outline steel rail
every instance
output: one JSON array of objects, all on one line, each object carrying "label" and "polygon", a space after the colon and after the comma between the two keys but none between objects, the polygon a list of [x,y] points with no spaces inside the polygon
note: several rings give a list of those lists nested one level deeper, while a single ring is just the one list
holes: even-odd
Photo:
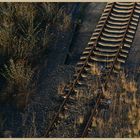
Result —
[{"label": "steel rail", "polygon": [[[120,45],[119,49],[118,50],[117,54],[114,61],[113,62],[112,66],[109,73],[107,80],[106,79],[105,84],[108,82],[113,71],[114,66],[118,57],[119,53],[123,46],[125,38],[127,34],[127,32],[129,28],[130,23],[135,9],[136,3],[134,3],[133,8],[131,13],[130,18],[129,20],[125,31],[121,42]],[[91,114],[86,124],[82,133],[81,137],[83,137],[87,136],[88,130],[92,122],[92,121],[94,114],[97,115],[97,112],[95,112],[99,105],[101,96],[103,93],[104,92],[100,93],[95,105],[91,112]]]},{"label": "steel rail", "polygon": [[[81,75],[81,74],[83,71],[88,62],[89,59],[93,51],[97,44],[100,37],[105,26],[105,24],[104,24],[99,33],[96,40],[93,45],[92,50],[91,48],[90,52],[87,57],[84,64],[78,73],[76,78],[72,84],[67,95],[66,96],[66,97],[60,106],[56,114],[51,122],[51,123],[46,131],[45,135],[43,136],[47,137],[49,134],[49,133],[54,125],[54,124],[56,121],[61,111],[69,98],[69,97],[74,90],[74,86],[78,83],[77,82],[79,79]],[[112,8],[114,4],[115,3],[113,3],[109,13],[110,14]],[[105,22],[106,23],[108,18],[108,16]]]}]

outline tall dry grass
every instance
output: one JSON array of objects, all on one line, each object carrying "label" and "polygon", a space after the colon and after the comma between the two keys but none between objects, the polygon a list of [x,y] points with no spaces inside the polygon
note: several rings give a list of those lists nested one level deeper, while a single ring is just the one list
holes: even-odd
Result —
[{"label": "tall dry grass", "polygon": [[109,105],[109,109],[101,109],[96,117],[93,118],[92,126],[92,130],[90,132],[90,136],[101,137],[115,137],[119,138],[126,137],[139,137],[140,135],[140,130],[139,123],[140,118],[139,103],[138,92],[138,84],[131,75],[131,79],[126,73],[122,72],[116,77],[112,77],[109,82],[107,87],[108,87],[104,92],[105,97],[110,100],[111,104]]},{"label": "tall dry grass", "polygon": [[[6,82],[6,86],[1,94],[2,98],[6,101],[9,95],[16,98],[17,102],[27,102],[28,99],[26,95],[30,95],[33,91],[28,87],[32,87],[33,83],[33,77],[36,77],[35,73],[36,73],[35,69],[37,69],[39,63],[41,63],[42,59],[46,54],[48,46],[51,45],[50,42],[52,38],[51,33],[55,34],[56,30],[60,29],[60,25],[62,29],[68,28],[70,21],[70,16],[66,13],[66,9],[62,7],[59,3],[53,4],[55,3],[39,3],[41,4],[35,3],[0,3],[0,17],[1,21],[0,26],[0,54],[2,57],[0,64],[2,73],[0,74],[5,77]],[[59,35],[55,35],[55,39],[59,37]]]},{"label": "tall dry grass", "polygon": [[4,76],[7,82],[7,87],[4,91],[7,97],[9,97],[13,99],[18,108],[22,108],[21,109],[27,105],[28,101],[28,99],[30,95],[33,91],[33,81],[34,71],[31,67],[31,66],[26,63],[26,61],[22,61],[22,60],[15,61],[12,59],[10,59],[8,64],[6,65],[4,65],[4,70],[2,72],[3,78]]}]

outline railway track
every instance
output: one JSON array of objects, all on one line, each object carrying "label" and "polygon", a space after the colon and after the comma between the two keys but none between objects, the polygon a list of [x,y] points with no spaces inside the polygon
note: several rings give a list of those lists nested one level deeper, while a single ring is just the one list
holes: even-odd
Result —
[{"label": "railway track", "polygon": [[[110,76],[114,73],[118,73],[119,72],[126,61],[133,41],[139,20],[140,7],[140,3],[120,3],[114,2],[116,3],[108,3],[105,8],[93,34],[92,35],[89,42],[82,55],[79,62],[77,63],[76,70],[73,81],[69,84],[68,89],[64,91],[66,96],[65,97],[63,101],[55,115],[47,130],[46,129],[45,137],[48,137],[50,132],[53,128],[54,124],[56,124],[60,114],[70,97],[71,96],[76,93],[78,87],[83,85],[88,73],[92,70],[91,69],[95,64],[102,65],[104,69],[103,74],[103,78],[105,74],[105,79],[104,83],[108,83],[109,81]],[[100,90],[102,91],[97,98],[95,106],[91,109],[91,112],[89,117],[85,123],[84,128],[81,133],[79,137],[86,137],[88,133],[89,128],[92,122],[92,118],[96,116],[98,112],[97,110],[100,103],[100,99],[102,98],[103,92],[104,91]]]}]

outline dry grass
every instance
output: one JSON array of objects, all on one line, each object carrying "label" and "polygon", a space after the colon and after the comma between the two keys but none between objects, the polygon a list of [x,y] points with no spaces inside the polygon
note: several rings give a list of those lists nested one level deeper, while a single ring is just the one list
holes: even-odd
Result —
[{"label": "dry grass", "polygon": [[126,92],[128,92],[135,93],[137,90],[137,85],[135,81],[133,80],[129,81],[131,80],[126,79],[126,75],[123,73],[121,73],[121,80],[122,86]]},{"label": "dry grass", "polygon": [[[5,3],[7,4],[4,4],[0,7],[1,17],[2,18],[0,34],[0,43],[1,49],[0,51],[3,56],[6,57],[24,58],[26,56],[25,54],[31,52],[33,49],[35,42],[36,37],[35,30],[33,26],[33,24],[34,14],[30,4],[26,4],[25,6],[21,4],[14,4],[8,3],[10,4]],[[20,20],[23,20],[25,18],[28,25],[27,28],[24,23],[25,22],[18,22],[18,18],[20,18]],[[32,41],[30,42],[30,44],[28,40]],[[14,19],[17,18],[16,20]],[[21,34],[22,32],[22,36]],[[20,34],[20,38],[19,36]],[[31,47],[32,45],[32,49]]]},{"label": "dry grass", "polygon": [[31,125],[27,127],[26,125],[27,121],[27,118],[28,114],[22,116],[23,118],[23,128],[24,126],[27,130],[23,137],[26,138],[33,138],[37,137],[38,134],[37,133],[36,118],[36,114],[37,113],[33,112],[31,114]]},{"label": "dry grass", "polygon": [[7,80],[10,84],[10,82],[15,83],[13,84],[19,86],[20,90],[27,89],[28,89],[28,87],[30,84],[31,80],[33,76],[33,71],[30,67],[30,66],[27,65],[25,61],[21,61],[13,62],[15,61],[11,59],[9,63],[9,65],[5,65],[5,69],[4,70],[3,75]]},{"label": "dry grass", "polygon": [[14,35],[13,30],[14,26],[13,15],[14,12],[11,4],[7,5],[3,4],[1,5],[0,6],[0,16],[1,20],[0,29],[0,47],[1,47],[0,51],[1,55],[5,55],[4,54],[9,56],[11,53],[13,49],[12,45],[13,47],[13,44],[12,43],[14,39],[13,37]]},{"label": "dry grass", "polygon": [[138,89],[136,81],[133,79],[128,79],[127,75],[126,74],[122,72],[117,78],[116,80],[115,76],[109,83],[109,88],[103,93],[107,96],[105,97],[111,100],[111,104],[108,110],[102,109],[96,118],[93,118],[92,128],[93,128],[90,133],[90,136],[101,137],[139,137],[140,135],[140,131],[139,122],[140,118],[139,103],[139,98],[137,98],[137,95]]},{"label": "dry grass", "polygon": [[[53,4],[55,3],[43,3],[39,4],[35,3],[0,3],[0,17],[1,21],[0,26],[0,53],[3,58],[1,61],[2,71],[2,75],[6,78],[7,87],[2,91],[4,91],[1,95],[3,100],[7,101],[6,100],[9,96],[14,95],[14,96],[19,104],[24,104],[25,99],[27,103],[27,95],[29,95],[32,90],[30,89],[33,85],[32,81],[34,76],[35,71],[34,71],[41,59],[43,55],[45,55],[48,46],[52,39],[51,34],[59,29],[60,31],[60,27],[68,28],[70,22],[70,18],[69,14],[66,14],[66,9],[62,7],[59,3]],[[55,35],[56,39],[60,36]],[[17,95],[15,95],[15,90],[16,92]],[[43,9],[40,9],[40,5],[41,7]],[[54,30],[51,32],[52,28]]]},{"label": "dry grass", "polygon": [[14,3],[13,5],[15,9],[16,15],[16,17],[21,19],[22,18],[28,22],[30,23],[32,19],[36,16],[37,12],[37,11],[33,3]]},{"label": "dry grass", "polygon": [[[99,75],[101,74],[100,69],[96,69],[96,67],[95,67],[90,71],[94,72],[95,75],[92,78],[89,74],[85,82],[85,84],[88,86],[81,88],[83,87],[76,88],[76,92],[75,95],[70,96],[70,103],[66,103],[68,104],[64,107],[64,112],[59,115],[60,121],[56,126],[56,129],[52,132],[50,136],[55,137],[77,137],[79,134],[79,129],[82,125],[85,120],[85,116],[86,116],[90,108],[89,106],[89,102],[92,103],[92,99],[94,99],[99,91],[96,89],[98,89],[100,85],[94,83],[97,83]],[[61,83],[58,87],[58,94],[63,97],[65,97],[64,87],[65,87],[66,83]],[[65,127],[62,126],[65,125]],[[71,102],[72,100],[72,104]]]},{"label": "dry grass", "polygon": [[101,68],[96,64],[94,64],[91,68],[91,74],[97,76],[101,76]]},{"label": "dry grass", "polygon": [[52,26],[55,27],[53,26],[57,27],[58,31],[59,29],[62,30],[67,30],[70,26],[71,22],[71,18],[70,15],[65,12],[65,8],[63,7],[60,8],[59,4],[53,3],[54,4],[48,3],[43,3],[43,7],[45,12],[45,17],[43,18],[46,18],[48,22],[48,26]]},{"label": "dry grass", "polygon": [[[108,102],[109,108],[101,108],[96,117],[94,115],[91,128],[89,131],[89,137],[139,137],[140,135],[140,114],[139,103],[138,92],[139,92],[138,88],[138,84],[132,76],[133,75],[129,76],[127,73],[121,72],[117,77],[115,76],[111,76],[108,84],[106,89],[103,88],[103,94],[105,99],[101,100],[106,103]],[[78,88],[78,89],[74,97],[73,96],[74,103],[70,104],[68,108],[61,114],[60,119],[61,120],[57,126],[56,125],[57,130],[52,133],[52,136],[60,137],[75,137],[79,136],[79,129],[83,124],[85,120],[85,118],[92,106],[88,104],[90,103],[89,102],[93,103],[94,100],[100,91],[99,89],[105,85],[101,85],[101,71],[100,67],[96,66],[91,67],[91,72],[92,76],[87,77],[85,84],[88,86],[83,88]],[[62,83],[59,87],[59,93],[63,93],[64,85],[66,84]],[[61,127],[65,124],[65,128]],[[67,121],[69,120],[74,120],[72,121]],[[65,130],[65,134],[63,133]],[[66,115],[67,117],[64,116]],[[70,123],[65,123],[68,122]]]},{"label": "dry grass", "polygon": [[70,28],[71,23],[71,19],[70,15],[69,15],[64,12],[63,11],[62,20],[63,18],[61,25],[60,23],[60,28],[61,30],[65,30],[65,31]]},{"label": "dry grass", "polygon": [[21,60],[22,61],[13,62],[15,61],[11,59],[8,65],[5,65],[3,71],[2,75],[6,78],[7,82],[8,89],[7,87],[5,92],[5,94],[10,97],[14,98],[18,108],[23,108],[27,105],[29,96],[32,92],[31,85],[33,85],[32,80],[34,72],[29,65],[26,64],[26,62]]},{"label": "dry grass", "polygon": [[58,95],[62,96],[66,94],[64,94],[65,83],[63,82],[60,84],[59,84],[57,89]]},{"label": "dry grass", "polygon": [[[0,52],[3,57],[6,61],[2,63],[6,63],[2,71],[3,72],[2,74],[5,78],[7,82],[7,86],[2,95],[2,96],[6,95],[7,96],[2,98],[6,101],[6,97],[13,96],[15,99],[18,106],[24,106],[27,102],[30,93],[29,88],[31,84],[31,80],[33,76],[33,70],[29,64],[28,66],[28,61],[30,60],[26,59],[32,54],[34,46],[36,46],[32,44],[36,41],[31,40],[32,42],[33,43],[29,43],[29,41],[21,36],[19,39],[18,34],[18,30],[17,30],[20,24],[15,21],[16,16],[17,17],[22,18],[28,18],[27,22],[31,24],[29,24],[30,26],[33,22],[32,20],[33,14],[31,6],[29,4],[29,8],[27,5],[25,6],[21,4],[18,5],[10,3],[9,4],[5,3],[0,6],[0,13],[2,21],[1,23],[0,38],[0,45],[1,47]],[[35,35],[30,33],[33,32],[32,27],[31,25],[28,32],[27,33],[29,37],[30,35],[32,39],[33,37],[34,39]],[[18,15],[22,13],[26,14],[28,15]],[[21,10],[25,10],[24,12]],[[27,10],[25,9],[28,8]]]}]

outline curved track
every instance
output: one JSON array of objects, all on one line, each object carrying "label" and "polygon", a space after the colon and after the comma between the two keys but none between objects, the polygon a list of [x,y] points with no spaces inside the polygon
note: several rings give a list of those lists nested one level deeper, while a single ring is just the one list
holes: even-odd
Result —
[{"label": "curved track", "polygon": [[[63,109],[67,102],[67,101],[72,94],[75,94],[78,87],[83,85],[84,81],[84,80],[87,76],[88,73],[95,64],[102,65],[104,68],[104,74],[108,76],[105,80],[105,83],[108,82],[109,78],[112,73],[117,73],[119,72],[126,61],[127,58],[132,44],[139,20],[140,7],[140,3],[108,3],[105,8],[103,13],[90,40],[81,57],[79,62],[77,63],[76,70],[74,77],[74,80],[68,85],[68,89],[64,91],[66,95],[64,100],[60,106],[57,112],[49,126],[46,132],[45,137],[48,136],[54,125],[56,123],[60,113]],[[86,137],[88,133],[88,130],[91,124],[93,116],[96,116],[97,112],[98,104],[99,106],[101,95],[104,93],[101,93],[98,97],[96,103],[94,107],[91,111],[91,113],[86,123],[85,124],[81,137]]]}]

